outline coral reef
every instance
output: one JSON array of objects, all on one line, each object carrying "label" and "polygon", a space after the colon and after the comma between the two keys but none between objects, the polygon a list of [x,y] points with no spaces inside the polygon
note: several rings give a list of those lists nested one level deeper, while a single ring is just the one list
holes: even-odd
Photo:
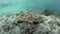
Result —
[{"label": "coral reef", "polygon": [[54,13],[52,10],[46,9],[43,11],[43,15],[44,14],[47,16],[55,14]]},{"label": "coral reef", "polygon": [[43,19],[41,15],[37,12],[29,11],[31,12],[26,12],[22,13],[17,16],[16,21],[19,21],[17,22],[22,21],[20,22],[25,21],[29,23],[37,22],[41,22]]},{"label": "coral reef", "polygon": [[[49,16],[44,15],[37,11],[34,11],[30,10],[32,11],[28,11],[24,12],[26,11],[18,13],[14,14],[15,13],[11,14],[7,14],[2,16],[0,16],[0,34],[60,34],[60,18],[57,17],[53,15],[50,14],[53,14],[48,12],[48,14]],[[50,11],[50,10],[49,9],[49,11]]]}]

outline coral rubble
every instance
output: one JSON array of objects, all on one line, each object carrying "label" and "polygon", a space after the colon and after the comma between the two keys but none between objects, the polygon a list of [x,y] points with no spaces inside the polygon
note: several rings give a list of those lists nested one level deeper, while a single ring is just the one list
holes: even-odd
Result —
[{"label": "coral rubble", "polygon": [[[45,15],[44,15],[37,11],[29,11],[16,14],[12,14],[6,15],[0,17],[0,26],[1,24],[0,29],[0,34],[60,34],[60,18],[59,18],[55,16],[50,14],[54,14],[50,12],[50,9],[49,12],[46,12]],[[47,11],[49,10],[44,10]],[[45,16],[48,15],[50,16]],[[47,13],[47,14],[46,15],[46,13]]]}]

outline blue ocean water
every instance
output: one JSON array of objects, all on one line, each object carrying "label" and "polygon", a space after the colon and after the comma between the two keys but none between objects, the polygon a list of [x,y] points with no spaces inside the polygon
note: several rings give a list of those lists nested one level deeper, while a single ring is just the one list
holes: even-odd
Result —
[{"label": "blue ocean water", "polygon": [[47,8],[53,10],[57,13],[60,13],[60,0],[0,0],[0,15],[1,13],[12,12],[17,12],[17,10],[24,10],[29,9],[34,10],[38,10],[42,11]]}]

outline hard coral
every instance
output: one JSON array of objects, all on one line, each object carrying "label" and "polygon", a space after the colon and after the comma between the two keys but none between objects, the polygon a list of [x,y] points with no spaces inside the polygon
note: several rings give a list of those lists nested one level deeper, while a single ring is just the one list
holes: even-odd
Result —
[{"label": "hard coral", "polygon": [[18,19],[15,21],[23,21],[27,22],[31,24],[32,23],[36,23],[37,25],[37,23],[42,21],[43,20],[42,17],[39,12],[31,11],[27,11],[29,12],[24,12],[19,14],[16,19]]}]

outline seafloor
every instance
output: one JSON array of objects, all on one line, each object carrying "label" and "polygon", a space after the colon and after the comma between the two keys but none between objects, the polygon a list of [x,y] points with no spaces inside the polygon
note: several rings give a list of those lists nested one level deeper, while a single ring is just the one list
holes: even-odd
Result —
[{"label": "seafloor", "polygon": [[31,10],[29,11],[22,11],[18,13],[9,13],[0,15],[0,34],[60,34],[60,17],[53,14],[55,13],[50,11],[51,10],[46,10],[42,13],[38,11],[34,11],[33,9],[33,11]]}]

